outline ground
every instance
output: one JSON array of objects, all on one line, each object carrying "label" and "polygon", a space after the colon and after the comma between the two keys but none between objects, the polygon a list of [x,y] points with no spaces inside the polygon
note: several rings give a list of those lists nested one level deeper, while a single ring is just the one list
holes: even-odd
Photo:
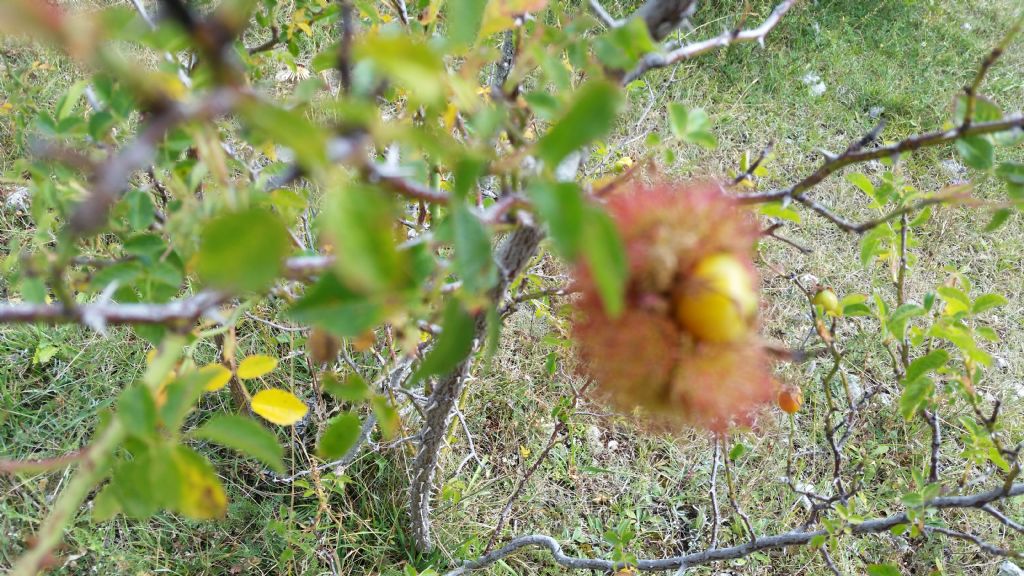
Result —
[{"label": "ground", "polygon": [[[562,302],[540,301],[511,316],[494,361],[475,371],[461,405],[466,428],[456,421],[443,462],[434,523],[441,549],[430,557],[415,555],[403,526],[410,444],[375,445],[341,473],[273,483],[256,465],[207,446],[232,497],[228,518],[218,522],[195,522],[164,514],[144,523],[120,519],[93,525],[84,513],[67,536],[60,573],[399,574],[405,565],[447,567],[450,557],[469,557],[482,548],[517,480],[542,451],[553,431],[552,409],[584,382],[561,332]],[[939,127],[948,118],[952,96],[973,76],[979,62],[1005,31],[1018,1],[880,0],[875,2],[805,1],[769,36],[765,48],[745,45],[650,75],[630,89],[630,105],[615,135],[587,162],[586,171],[596,174],[624,156],[640,160],[648,134],[668,135],[666,105],[674,101],[708,110],[720,147],[713,151],[682,145],[664,172],[681,178],[720,177],[735,168],[744,150],[755,155],[771,140],[775,156],[761,187],[784,186],[812,170],[822,149],[838,152],[884,117],[887,141]],[[604,534],[630,525],[636,536],[625,548],[643,558],[701,550],[709,544],[711,439],[697,430],[658,435],[599,404],[584,400],[573,418],[569,439],[556,444],[513,506],[503,538],[535,532],[551,534],[575,555],[608,556],[613,549]],[[105,336],[74,327],[28,327],[0,327],[0,451],[6,458],[60,454],[86,443],[98,413],[141,373],[148,345],[125,329]],[[923,229],[908,287],[908,299],[919,301],[954,269],[971,277],[977,293],[999,292],[1011,301],[991,321],[1003,340],[988,349],[998,359],[980,392],[1004,400],[1003,417],[1015,442],[1024,435],[1024,269],[1024,230],[1018,216],[994,234],[983,232],[989,215],[960,208],[941,208]],[[750,449],[733,463],[737,504],[751,515],[755,532],[768,535],[799,524],[803,506],[782,482],[791,432],[783,413],[766,413],[755,430],[729,439]],[[780,243],[764,242],[761,257],[770,265],[815,278],[842,294],[876,291],[892,299],[890,270],[858,263],[858,238],[802,210],[800,222],[786,225],[785,235],[815,249],[805,256]],[[894,408],[894,385],[873,401],[850,458],[873,458],[879,480],[857,504],[863,515],[890,514],[910,467],[922,467],[929,435],[923,422],[904,422]],[[864,562],[893,562],[910,574],[924,574],[942,564],[952,573],[994,574],[998,563],[960,542],[914,542],[887,534],[846,540],[832,553],[842,574],[864,573]],[[65,473],[0,478],[0,567],[10,563],[67,478]],[[0,105],[12,91],[31,90],[39,108],[50,107],[77,72],[47,51],[7,38],[0,45]],[[255,309],[239,325],[240,345],[245,353],[270,352],[287,359],[268,383],[310,394],[303,333],[282,330],[259,319],[285,323],[274,307]],[[821,430],[823,360],[779,368],[779,379],[803,388],[808,401],[795,426],[802,481],[821,482],[830,463],[814,430]],[[807,332],[803,296],[766,265],[763,269],[764,337],[797,348]],[[18,179],[15,161],[27,143],[0,115],[0,188],[6,202],[0,213],[0,239],[10,247],[30,233],[31,222],[11,199]],[[827,574],[822,558],[808,549],[794,549],[692,570],[691,574]],[[846,367],[854,381],[892,380],[870,321],[852,321],[841,332],[853,361]],[[904,175],[920,190],[936,191],[966,176],[951,146],[904,158]],[[1024,109],[1024,42],[1018,40],[990,75],[984,92],[1009,112]],[[871,216],[865,197],[838,174],[816,189],[813,196],[852,218]],[[1024,539],[973,510],[946,515],[994,542],[1021,550]],[[742,1],[716,0],[702,3],[693,36],[717,34],[742,7]],[[562,574],[542,553],[520,553],[490,568],[487,574]],[[718,497],[723,513],[722,544],[740,543],[745,539],[720,477]],[[293,473],[309,468],[302,430],[280,436],[290,447]],[[956,413],[947,413],[947,459],[958,455]],[[227,394],[203,402],[202,411],[228,410]],[[546,260],[540,270],[556,283],[566,271]],[[980,178],[979,194],[990,198],[1001,194],[993,182]],[[5,276],[18,259],[8,248],[0,248]],[[34,65],[31,83],[15,85],[12,78]],[[1004,510],[1020,519],[1024,509],[1018,502]],[[375,360],[366,354],[355,359],[371,371]],[[476,457],[467,460],[469,430]],[[5,298],[15,288],[0,280]]]}]

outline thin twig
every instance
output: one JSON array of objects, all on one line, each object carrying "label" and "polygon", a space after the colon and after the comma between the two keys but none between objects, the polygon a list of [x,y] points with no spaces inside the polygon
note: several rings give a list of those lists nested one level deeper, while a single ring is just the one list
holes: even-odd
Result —
[{"label": "thin twig", "polygon": [[[757,551],[805,545],[815,538],[828,535],[827,530],[798,530],[765,537],[730,547],[706,550],[678,556],[655,559],[640,559],[633,564],[593,558],[573,557],[565,554],[557,540],[546,535],[529,535],[516,538],[504,546],[465,563],[461,566],[449,572],[445,576],[458,576],[484,568],[523,548],[534,547],[547,549],[552,555],[555,562],[563,567],[580,570],[610,571],[630,566],[641,571],[665,571],[746,557]],[[938,497],[925,503],[926,508],[942,509],[965,508],[980,508],[987,504],[1008,497],[1016,497],[1024,494],[1024,483],[1013,484],[1008,492],[1000,488],[970,495]],[[855,535],[885,532],[898,525],[907,523],[910,517],[904,512],[887,517],[869,520],[850,526],[849,531]]]},{"label": "thin twig", "polygon": [[623,84],[628,84],[637,79],[650,70],[680,63],[715,49],[727,47],[733,44],[747,42],[757,42],[763,46],[765,37],[781,20],[784,15],[796,4],[798,0],[786,0],[778,4],[766,20],[757,28],[739,31],[731,30],[713,38],[679,47],[665,54],[659,53],[652,53],[643,57],[638,65],[624,77]]}]

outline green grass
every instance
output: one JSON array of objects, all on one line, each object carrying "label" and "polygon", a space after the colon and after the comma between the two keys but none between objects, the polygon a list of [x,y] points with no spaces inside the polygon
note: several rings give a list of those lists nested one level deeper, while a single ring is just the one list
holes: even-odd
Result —
[{"label": "green grass", "polygon": [[[404,565],[447,567],[451,556],[470,556],[482,549],[516,480],[544,447],[553,427],[552,409],[584,382],[574,374],[575,360],[558,342],[562,310],[542,304],[541,315],[528,308],[513,316],[490,368],[476,372],[461,405],[478,457],[456,471],[469,447],[458,425],[443,459],[435,523],[442,550],[425,558],[414,553],[403,527],[410,445],[365,452],[344,474],[280,484],[268,480],[257,465],[205,445],[232,499],[224,521],[199,523],[164,514],[144,523],[121,518],[94,526],[84,514],[67,535],[62,573],[291,574],[399,574]],[[607,143],[615,155],[644,156],[642,135],[652,131],[668,138],[666,104],[675,101],[708,110],[721,146],[713,152],[679,146],[668,174],[684,177],[720,176],[735,167],[744,149],[756,154],[769,140],[775,142],[775,157],[762,187],[783,186],[808,173],[819,160],[817,149],[838,151],[872,127],[871,109],[882,107],[889,140],[942,126],[952,98],[1005,28],[1012,0],[989,0],[966,5],[946,0],[804,1],[769,37],[766,49],[743,45],[646,77],[650,87],[634,87],[620,130]],[[573,418],[569,440],[554,447],[513,508],[503,537],[534,532],[551,533],[574,555],[608,556],[604,531],[629,523],[638,535],[628,550],[640,556],[661,556],[703,549],[709,540],[708,493],[711,470],[710,440],[696,431],[657,435],[598,404],[584,402]],[[77,328],[3,327],[0,331],[0,453],[9,458],[60,454],[85,444],[100,412],[143,371],[148,343],[120,328],[105,337]],[[1022,309],[1024,238],[1018,216],[996,234],[981,233],[986,215],[944,207],[923,230],[908,293],[916,301],[945,278],[947,265],[967,273],[981,292],[1001,292],[1012,302],[993,322],[1005,340],[990,349],[1007,367],[990,371],[981,392],[1002,397],[1009,437],[1020,440],[1024,413]],[[876,401],[847,454],[853,462],[870,462],[878,481],[864,491],[857,508],[865,514],[886,514],[908,479],[908,467],[922,468],[928,435],[921,422],[904,423],[895,411],[895,384]],[[774,533],[799,523],[803,509],[781,482],[789,441],[787,420],[772,413],[753,432],[737,437],[752,449],[734,465],[740,506],[750,513],[758,534]],[[764,244],[763,259],[788,271],[813,275],[842,294],[877,290],[892,297],[887,270],[859,266],[856,239],[803,210],[801,223],[787,226],[785,234],[816,249],[806,257],[775,243]],[[900,563],[909,574],[925,574],[941,561],[954,574],[991,574],[996,562],[960,542],[907,543],[885,535],[845,541],[833,555],[844,574],[863,574],[863,561]],[[0,478],[0,567],[11,563],[67,478],[65,473]],[[49,53],[8,39],[0,45],[5,74],[0,73],[0,96],[24,90],[41,110],[53,104],[78,72]],[[782,368],[780,379],[803,386],[809,401],[797,420],[801,478],[827,478],[830,462],[820,451],[824,404],[819,382],[829,366],[821,361]],[[290,358],[264,383],[312,394],[301,336],[246,319],[239,327],[240,354],[262,352]],[[796,347],[806,331],[802,297],[787,281],[765,271],[764,329],[767,337]],[[686,574],[827,574],[816,553],[803,549],[753,555],[743,560],[694,569]],[[843,332],[851,376],[867,381],[892,380],[870,322],[851,322]],[[985,92],[1008,110],[1024,109],[1024,45],[1019,40],[990,75]],[[904,174],[918,189],[934,191],[961,177],[942,168],[956,153],[941,147],[906,159]],[[813,192],[815,197],[854,219],[871,215],[863,196],[836,174]],[[8,195],[27,142],[0,116],[0,191]],[[492,567],[487,574],[563,574],[544,553],[524,552]],[[720,0],[702,3],[695,35],[718,34],[743,3]],[[1020,535],[1006,534],[980,513],[965,510],[944,516],[1006,546],[1024,547]],[[309,468],[314,430],[281,435],[294,472]],[[7,207],[0,214],[0,240],[20,246],[32,235],[27,218]],[[719,479],[723,546],[745,540]],[[203,400],[202,414],[231,407],[226,391]],[[828,89],[814,97],[802,78],[816,73]],[[997,197],[1001,191],[983,180],[979,193]],[[275,306],[253,312],[280,322]],[[756,0],[754,14],[766,14],[769,2]],[[52,70],[30,70],[35,61],[49,62]],[[1013,503],[1005,511],[1019,518],[1024,509]],[[559,360],[553,374],[546,369],[551,354]],[[954,459],[958,447],[951,441],[944,455]],[[6,297],[16,289],[4,281],[0,288]],[[43,364],[33,357],[55,351]],[[213,348],[200,352],[212,361]]]}]

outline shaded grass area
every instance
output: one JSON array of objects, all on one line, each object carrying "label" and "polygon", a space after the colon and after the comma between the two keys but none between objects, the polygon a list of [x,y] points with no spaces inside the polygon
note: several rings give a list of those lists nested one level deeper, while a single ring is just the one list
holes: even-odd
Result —
[{"label": "shaded grass area", "polygon": [[[269,481],[256,464],[206,446],[232,499],[224,521],[201,524],[164,514],[146,522],[119,519],[95,526],[83,515],[67,538],[62,573],[100,573],[321,574],[399,574],[405,564],[441,566],[481,551],[516,480],[544,448],[553,427],[552,410],[583,381],[574,375],[574,360],[560,340],[565,312],[554,303],[542,302],[513,316],[492,366],[475,374],[461,405],[479,457],[455,472],[469,446],[457,428],[440,474],[436,525],[443,547],[431,557],[415,555],[403,530],[409,445],[367,452],[342,474],[281,484]],[[819,160],[818,149],[840,150],[885,117],[887,140],[938,127],[948,118],[951,97],[969,78],[1005,26],[1013,2],[993,0],[975,3],[835,0],[804,3],[769,36],[766,49],[743,45],[651,76],[631,89],[631,107],[607,149],[639,159],[643,154],[641,134],[653,131],[667,137],[665,105],[673,100],[708,109],[721,147],[711,152],[681,146],[666,173],[682,176],[718,176],[735,167],[744,149],[755,153],[771,140],[776,146],[767,187],[791,183]],[[514,506],[504,536],[541,531],[557,537],[572,554],[611,557],[613,547],[603,535],[629,527],[635,534],[627,549],[639,556],[664,556],[702,549],[709,543],[710,440],[689,430],[674,436],[645,433],[637,423],[586,401],[572,420],[569,438],[555,447]],[[77,328],[4,327],[0,332],[0,449],[6,458],[59,454],[84,445],[100,411],[143,371],[148,344],[122,329],[105,338]],[[1016,217],[996,235],[981,233],[987,216],[945,207],[923,230],[908,294],[918,300],[946,276],[946,265],[966,272],[981,290],[1004,293],[1012,303],[993,321],[1004,341],[990,350],[1006,363],[991,370],[981,392],[1003,398],[1010,439],[1021,438],[1022,310],[1024,239]],[[851,442],[850,465],[863,464],[875,480],[856,502],[862,514],[887,514],[909,482],[909,468],[923,468],[928,436],[924,423],[902,421],[894,408],[899,392],[894,383],[871,406],[871,417]],[[804,514],[801,502],[780,483],[790,442],[788,421],[772,411],[754,432],[733,438],[751,450],[733,464],[739,502],[761,535],[796,526]],[[801,223],[788,226],[786,233],[816,249],[806,257],[774,243],[763,246],[765,260],[833,285],[840,294],[875,290],[892,299],[889,270],[857,264],[857,239],[804,212]],[[898,563],[909,573],[927,573],[941,564],[954,574],[994,573],[993,562],[962,542],[914,541],[883,535],[844,543],[834,555],[843,573],[862,573],[866,561]],[[0,567],[11,562],[67,477],[58,473],[0,479]],[[804,387],[808,406],[797,418],[798,475],[809,482],[827,480],[829,462],[822,448],[824,363],[783,368],[779,378]],[[241,353],[272,353],[288,360],[260,386],[281,386],[309,398],[312,388],[301,336],[246,319],[239,328]],[[29,70],[25,83],[0,76],[0,91],[33,90],[40,109],[52,105],[75,72],[43,53],[4,43],[5,69]],[[805,335],[804,304],[790,284],[765,271],[765,333],[796,347]],[[827,574],[826,566],[812,550],[791,550],[694,570],[692,574]],[[865,382],[892,380],[871,322],[854,321],[843,330],[850,376]],[[904,175],[921,190],[936,190],[962,177],[950,147],[905,158]],[[985,92],[1008,110],[1024,108],[1024,48],[1018,43],[991,73]],[[865,199],[838,174],[814,191],[814,196],[854,218],[871,215]],[[721,0],[703,3],[693,36],[713,35],[731,24],[742,3]],[[975,511],[946,514],[946,520],[1018,549],[1024,541]],[[563,574],[541,553],[512,556],[488,570],[489,574]],[[308,468],[314,430],[280,434],[294,472]],[[722,546],[745,541],[741,522],[729,505],[721,477],[718,494],[723,513]],[[9,178],[24,144],[0,117],[1,165]],[[6,207],[0,216],[2,239],[28,235],[26,218]],[[214,411],[231,409],[227,392],[206,398],[195,421]],[[807,75],[816,75],[827,88],[821,96],[812,95]],[[751,21],[770,10],[770,2],[753,1]],[[996,197],[1002,192],[982,179],[981,194]],[[954,440],[944,455],[953,460],[959,451]],[[276,320],[276,308],[253,311]],[[1018,517],[1024,510],[1014,503],[1005,512]],[[32,69],[34,62],[49,62],[51,70]],[[356,360],[371,367],[372,356]]]}]

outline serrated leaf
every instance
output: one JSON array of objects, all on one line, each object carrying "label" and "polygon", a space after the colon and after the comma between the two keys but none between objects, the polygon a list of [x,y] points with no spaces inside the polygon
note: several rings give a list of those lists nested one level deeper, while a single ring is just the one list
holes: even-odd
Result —
[{"label": "serrated leaf", "polygon": [[861,173],[850,173],[845,176],[846,180],[855,186],[868,196],[871,200],[876,201],[875,189],[874,185],[867,176]]},{"label": "serrated leaf", "polygon": [[537,145],[537,154],[553,170],[566,156],[592,141],[605,135],[613,125],[620,99],[619,89],[609,82],[593,80],[581,87],[569,109],[562,117],[540,140]]},{"label": "serrated leaf", "polygon": [[323,328],[336,335],[348,338],[360,336],[374,327],[384,318],[385,307],[368,295],[357,293],[341,283],[334,274],[328,273],[322,275],[316,284],[307,289],[305,295],[288,310],[288,317],[305,324],[310,324]]},{"label": "serrated leaf", "polygon": [[278,363],[277,359],[273,357],[265,355],[254,355],[245,358],[240,362],[237,368],[237,374],[240,379],[247,380],[258,378],[263,376],[275,369]]},{"label": "serrated leaf", "polygon": [[907,382],[900,399],[899,406],[900,412],[904,419],[909,421],[930,398],[934,390],[934,383],[929,377],[921,376],[912,381]]},{"label": "serrated leaf", "polygon": [[984,229],[985,232],[992,232],[1003,226],[1010,218],[1013,214],[1013,210],[1006,208],[995,210],[989,222]]},{"label": "serrated leaf", "polygon": [[1009,183],[1020,185],[1024,185],[1024,163],[1020,162],[1006,161],[1000,163],[996,169],[995,174],[1000,178]]},{"label": "serrated leaf", "polygon": [[657,47],[651,37],[646,24],[643,18],[632,18],[622,25],[613,28],[595,40],[594,45],[594,50],[601,62],[611,69],[618,70],[625,70],[633,67],[645,54],[656,51]]},{"label": "serrated leaf", "polygon": [[617,317],[622,311],[624,306],[625,288],[628,276],[628,261],[625,249],[614,222],[604,211],[596,207],[591,207],[587,212],[584,233],[583,253],[588,266],[588,271],[592,276],[604,306],[605,312],[611,317]]},{"label": "serrated leaf", "polygon": [[487,5],[487,0],[448,0],[446,15],[448,22],[448,37],[455,44],[460,46],[473,44],[476,40],[482,24],[484,12]]},{"label": "serrated leaf", "polygon": [[861,240],[860,255],[860,261],[863,266],[867,267],[878,253],[883,242],[888,241],[892,233],[887,227],[881,226],[865,234]]},{"label": "serrated leaf", "polygon": [[730,451],[728,456],[730,460],[734,461],[740,458],[744,455],[749,451],[748,447],[744,443],[739,442],[734,445]]},{"label": "serrated leaf", "polygon": [[903,304],[893,311],[887,322],[887,326],[890,332],[899,338],[902,338],[905,332],[905,328],[908,321],[912,318],[921,316],[925,314],[925,310],[922,306],[915,304]]},{"label": "serrated leaf", "polygon": [[431,376],[445,374],[454,369],[464,359],[470,354],[475,336],[475,318],[465,310],[457,300],[451,299],[446,306],[442,323],[442,331],[436,342],[427,354],[412,377],[412,381],[416,382]]},{"label": "serrated leaf", "polygon": [[956,148],[965,164],[978,170],[987,170],[992,167],[994,160],[994,148],[990,140],[984,136],[968,136],[958,139],[955,144]]},{"label": "serrated leaf", "polygon": [[764,215],[790,221],[797,223],[801,223],[801,217],[799,213],[791,208],[785,207],[780,203],[769,203],[761,207],[759,212]]},{"label": "serrated leaf", "polygon": [[327,138],[326,133],[314,124],[298,109],[288,110],[261,99],[252,98],[246,100],[237,108],[240,118],[261,137],[294,150],[296,160],[305,168],[315,170],[326,164]]},{"label": "serrated leaf", "polygon": [[287,229],[277,216],[262,208],[252,208],[239,212],[224,214],[215,218],[204,226],[201,237],[196,270],[200,278],[215,287],[233,291],[260,291],[276,280],[284,258],[291,248]]},{"label": "serrated leaf", "polygon": [[323,375],[322,386],[325,392],[340,400],[350,402],[358,402],[367,399],[370,395],[370,390],[369,386],[363,378],[357,374],[350,374],[342,381],[338,379],[336,374],[329,372]]},{"label": "serrated leaf", "polygon": [[318,456],[326,460],[333,460],[344,456],[355,444],[359,437],[361,426],[360,417],[351,413],[342,413],[330,419],[319,441],[317,451]]},{"label": "serrated leaf", "polygon": [[565,183],[538,183],[531,187],[528,193],[535,209],[547,225],[552,240],[559,255],[571,262],[578,256],[583,235],[584,223],[586,211],[582,193],[576,183],[567,182]]},{"label": "serrated leaf", "polygon": [[392,201],[379,190],[364,186],[350,185],[330,194],[326,200],[322,222],[325,234],[333,240],[336,252],[346,257],[336,259],[335,267],[347,286],[368,294],[391,291],[404,285],[408,277],[407,255],[397,249],[393,228],[396,214]]},{"label": "serrated leaf", "polygon": [[972,313],[979,314],[994,308],[1006,305],[1008,304],[1008,300],[1002,295],[994,293],[987,293],[977,298],[974,302],[972,308]]},{"label": "serrated leaf", "polygon": [[272,423],[285,426],[292,425],[304,418],[308,411],[307,405],[290,392],[280,389],[265,389],[254,395],[251,401],[251,407],[254,412]]},{"label": "serrated leaf", "polygon": [[276,472],[283,473],[285,469],[283,461],[283,450],[274,434],[252,419],[232,414],[217,414],[192,433],[195,437],[228,447],[262,462]]},{"label": "serrated leaf", "polygon": [[843,307],[843,316],[873,316],[873,311],[865,303],[855,303],[854,304],[850,304]]},{"label": "serrated leaf", "polygon": [[386,397],[380,396],[374,396],[371,400],[371,405],[378,421],[378,425],[383,436],[387,439],[392,439],[396,437],[399,429],[400,420],[398,412],[391,404]]},{"label": "serrated leaf", "polygon": [[175,509],[182,514],[191,518],[205,520],[223,517],[227,509],[227,495],[210,462],[186,446],[178,445],[174,453],[174,458],[181,486],[179,497]]},{"label": "serrated leaf", "polygon": [[232,376],[231,371],[220,363],[212,363],[202,367],[197,371],[207,377],[205,390],[210,392],[219,390],[228,384]]},{"label": "serrated leaf", "polygon": [[951,286],[939,286],[936,291],[947,303],[944,313],[947,315],[954,315],[962,311],[967,311],[971,309],[971,302],[969,297],[963,291]]},{"label": "serrated leaf", "polygon": [[140,383],[123,391],[119,397],[117,414],[128,434],[141,438],[148,438],[156,433],[157,411],[155,402],[149,389]]},{"label": "serrated leaf", "polygon": [[950,357],[948,352],[940,349],[934,350],[926,355],[918,358],[911,362],[907,368],[905,376],[905,381],[912,381],[929,372],[940,369],[948,363]]},{"label": "serrated leaf", "polygon": [[456,201],[452,207],[452,214],[454,233],[454,263],[456,272],[463,282],[463,287],[471,294],[479,294],[491,287],[497,279],[497,273],[493,258],[489,233],[482,223],[463,202]]},{"label": "serrated leaf", "polygon": [[675,136],[686,142],[696,144],[709,149],[717,146],[717,141],[711,132],[711,125],[710,120],[706,112],[701,108],[689,109],[679,103],[669,103],[670,128]]}]

